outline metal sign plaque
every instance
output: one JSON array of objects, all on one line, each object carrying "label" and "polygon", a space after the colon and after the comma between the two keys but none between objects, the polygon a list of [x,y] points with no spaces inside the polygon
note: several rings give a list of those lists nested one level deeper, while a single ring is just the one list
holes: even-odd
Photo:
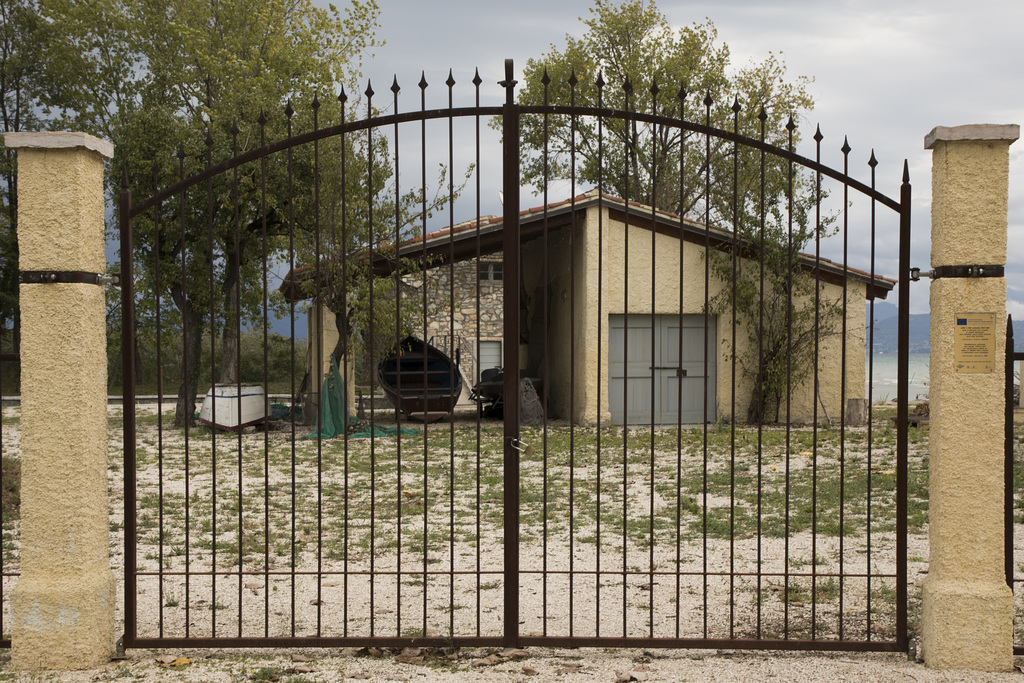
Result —
[{"label": "metal sign plaque", "polygon": [[954,332],[954,372],[959,373],[995,373],[996,329],[996,312],[975,312],[973,313],[956,313]]}]

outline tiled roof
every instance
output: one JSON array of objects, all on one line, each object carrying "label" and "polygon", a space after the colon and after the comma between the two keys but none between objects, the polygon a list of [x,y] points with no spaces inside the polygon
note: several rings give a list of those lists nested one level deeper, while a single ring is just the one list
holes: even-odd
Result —
[{"label": "tiled roof", "polygon": [[[595,189],[574,197],[520,211],[519,216],[521,240],[540,235],[546,224],[549,228],[563,225],[572,213],[588,210],[595,206],[617,210],[630,216],[637,226],[650,228],[653,216],[654,228],[667,234],[677,235],[681,226],[687,239],[703,242],[707,238],[718,244],[732,242],[732,232],[680,217],[675,214],[605,194],[601,195]],[[399,248],[399,257],[416,259],[426,255],[434,268],[453,258],[457,261],[500,252],[503,247],[503,216],[481,216],[404,241]],[[805,267],[812,268],[819,263],[823,275],[834,279],[849,276],[870,285],[870,293],[883,298],[896,284],[896,280],[844,265],[824,258],[816,259],[812,254],[800,254]],[[297,282],[308,275],[308,265],[296,269],[287,275],[280,289],[288,295],[295,296],[298,291]],[[374,270],[380,273],[392,272],[398,262],[395,258],[379,254],[374,257]]]}]

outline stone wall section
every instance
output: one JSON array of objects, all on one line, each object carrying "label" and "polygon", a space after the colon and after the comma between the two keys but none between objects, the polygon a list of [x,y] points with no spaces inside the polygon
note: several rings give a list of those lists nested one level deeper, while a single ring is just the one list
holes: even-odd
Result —
[{"label": "stone wall section", "polygon": [[[426,273],[428,307],[426,328],[428,342],[458,362],[465,382],[463,396],[465,400],[483,368],[477,368],[478,341],[503,341],[502,290],[502,254],[483,255],[478,262],[475,258],[429,269]],[[403,290],[403,300],[422,309],[424,278],[422,272],[405,276],[407,288]],[[416,336],[423,335],[422,318],[416,327]]]}]

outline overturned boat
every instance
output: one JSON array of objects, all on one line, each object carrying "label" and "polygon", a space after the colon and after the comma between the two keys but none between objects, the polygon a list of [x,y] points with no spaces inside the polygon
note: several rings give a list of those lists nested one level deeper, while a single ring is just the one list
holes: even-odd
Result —
[{"label": "overturned boat", "polygon": [[382,390],[391,403],[412,419],[423,422],[432,422],[443,418],[452,412],[462,392],[463,379],[457,365],[446,355],[438,349],[415,337],[410,336],[401,341],[396,350],[381,360],[378,366],[378,380]]},{"label": "overturned boat", "polygon": [[268,399],[261,385],[244,385],[218,385],[211,388],[205,396],[198,418],[199,422],[208,426],[226,430],[237,430],[250,426],[266,422],[270,414]]}]

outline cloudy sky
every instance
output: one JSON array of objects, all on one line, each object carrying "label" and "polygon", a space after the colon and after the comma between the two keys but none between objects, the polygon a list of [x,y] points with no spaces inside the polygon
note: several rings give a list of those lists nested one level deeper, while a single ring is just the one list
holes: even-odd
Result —
[{"label": "cloudy sky", "polygon": [[[731,50],[734,66],[764,59],[770,52],[783,55],[790,76],[808,76],[816,107],[801,127],[810,131],[816,124],[837,151],[846,135],[852,148],[851,161],[865,161],[873,148],[878,158],[878,184],[881,191],[896,197],[904,158],[909,162],[914,198],[912,264],[929,267],[930,153],[923,148],[923,137],[934,127],[978,123],[1024,123],[1024,3],[1014,0],[856,0],[792,0],[788,3],[748,0],[685,2],[663,0],[657,5],[675,28],[710,18]],[[399,108],[418,108],[416,83],[422,72],[439,93],[450,68],[459,84],[468,83],[477,67],[494,102],[503,95],[493,83],[503,77],[503,59],[513,58],[519,71],[528,58],[541,57],[552,45],[563,46],[565,34],[581,35],[585,27],[578,19],[589,14],[589,0],[518,0],[510,2],[455,0],[381,0],[380,37],[386,41],[363,66],[380,98],[396,76],[409,102]],[[1024,141],[1011,145],[1008,278],[1010,293],[1009,313],[1024,319]],[[927,284],[921,283],[911,290],[913,312],[927,311]],[[842,165],[839,154],[828,164]],[[852,174],[867,179],[867,169]]]}]

